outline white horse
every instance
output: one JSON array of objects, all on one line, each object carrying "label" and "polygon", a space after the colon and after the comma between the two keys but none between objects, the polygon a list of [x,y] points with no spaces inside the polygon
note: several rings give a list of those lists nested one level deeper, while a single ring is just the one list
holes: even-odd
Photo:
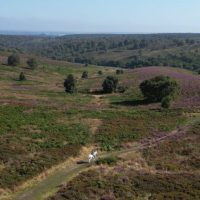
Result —
[{"label": "white horse", "polygon": [[89,164],[93,159],[94,161],[94,155],[90,153],[88,157]]},{"label": "white horse", "polygon": [[88,159],[89,163],[91,163],[91,161],[95,161],[96,158],[98,153],[96,149],[95,151],[93,151],[89,154]]}]

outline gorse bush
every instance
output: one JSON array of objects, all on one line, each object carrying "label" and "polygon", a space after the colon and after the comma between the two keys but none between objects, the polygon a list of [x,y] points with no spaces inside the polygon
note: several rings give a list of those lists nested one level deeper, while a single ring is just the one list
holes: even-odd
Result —
[{"label": "gorse bush", "polygon": [[20,59],[19,55],[15,54],[10,55],[8,58],[8,62],[7,60],[8,65],[13,66],[18,66],[16,65],[20,64]]},{"label": "gorse bush", "polygon": [[148,80],[146,80],[140,84],[140,88],[145,98],[151,102],[158,102],[162,101],[162,99],[168,96],[170,96],[173,100],[178,93],[179,93],[180,89],[180,88],[177,82],[171,78],[167,76],[158,76]]},{"label": "gorse bush", "polygon": [[76,91],[76,81],[73,75],[71,74],[69,75],[68,75],[67,79],[65,79],[64,83],[65,91],[68,93],[75,93]]}]

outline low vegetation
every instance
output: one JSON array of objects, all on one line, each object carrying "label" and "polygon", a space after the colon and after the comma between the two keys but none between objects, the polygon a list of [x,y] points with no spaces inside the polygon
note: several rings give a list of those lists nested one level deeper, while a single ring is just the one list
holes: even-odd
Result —
[{"label": "low vegetation", "polygon": [[103,200],[123,200],[142,199],[146,199],[146,198],[159,200],[168,199],[190,199],[197,200],[200,198],[199,185],[199,175],[195,175],[179,174],[175,175],[171,174],[152,174],[148,172],[143,171],[139,172],[122,166],[118,166],[114,169],[110,170],[105,168],[97,170],[92,170],[83,173],[78,176],[61,189],[54,197],[49,198],[49,200],[75,200],[90,199],[95,198]]}]

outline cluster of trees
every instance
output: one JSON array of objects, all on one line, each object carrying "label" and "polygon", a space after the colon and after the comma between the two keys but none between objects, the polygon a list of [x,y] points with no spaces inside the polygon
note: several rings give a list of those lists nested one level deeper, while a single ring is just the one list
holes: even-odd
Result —
[{"label": "cluster of trees", "polygon": [[[112,93],[116,91],[118,84],[118,79],[116,77],[112,76],[107,76],[105,80],[104,80],[102,84],[102,88],[104,93]],[[77,81],[75,77],[71,74],[69,74],[65,80],[64,83],[65,91],[68,93],[72,94],[77,92]],[[85,74],[89,75],[87,73],[83,72],[82,79],[83,77],[84,73]]]},{"label": "cluster of trees", "polygon": [[180,88],[177,82],[173,79],[167,76],[159,76],[152,78],[153,79],[143,81],[140,85],[140,88],[145,98],[150,102],[161,102],[161,106],[164,108],[169,108],[171,105],[172,100],[174,100],[177,95],[180,91]]},{"label": "cluster of trees", "polygon": [[[17,54],[13,54],[9,56],[7,60],[7,64],[10,66],[16,66],[20,64],[20,56]],[[38,67],[38,63],[35,58],[31,58],[27,60],[27,64],[29,68],[33,70],[37,68]],[[27,80],[25,75],[24,72],[21,72],[19,75],[19,81],[23,81]]]}]

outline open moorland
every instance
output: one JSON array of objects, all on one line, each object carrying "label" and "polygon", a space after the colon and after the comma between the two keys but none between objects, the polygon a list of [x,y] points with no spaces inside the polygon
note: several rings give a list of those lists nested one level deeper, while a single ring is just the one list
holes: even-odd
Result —
[{"label": "open moorland", "polygon": [[[17,66],[9,66],[5,63],[10,52],[0,52],[0,187],[0,199],[23,199],[80,200],[96,199],[101,200],[156,199],[200,199],[200,148],[199,144],[200,140],[199,130],[200,126],[200,76],[195,72],[169,67],[153,67],[134,69],[124,69],[124,74],[116,75],[116,68],[77,64],[37,57],[39,65],[34,71],[27,67],[26,61],[30,56],[21,53],[21,64]],[[84,172],[78,170],[72,179],[58,185],[42,196],[33,197],[36,193],[29,198],[24,197],[27,188],[33,188],[48,178],[49,174],[44,172],[51,170],[54,175],[62,164],[73,158],[72,166],[76,166],[76,159],[85,159],[89,151],[95,147],[99,149],[99,160],[91,165],[84,165]],[[180,85],[180,95],[173,103],[170,109],[162,109],[159,103],[150,103],[145,100],[139,88],[140,82],[158,75],[167,75],[175,79]],[[108,94],[102,92],[102,82],[109,74],[119,78],[119,85],[127,88],[125,92]],[[77,82],[77,94],[67,94],[63,86],[64,80],[69,74],[73,74]],[[21,71],[25,74],[27,81],[18,81]],[[81,78],[83,71],[88,71],[88,79]],[[18,193],[22,194],[17,197],[11,195]],[[34,177],[40,177],[33,182]],[[97,73],[102,70],[102,74]]]}]

